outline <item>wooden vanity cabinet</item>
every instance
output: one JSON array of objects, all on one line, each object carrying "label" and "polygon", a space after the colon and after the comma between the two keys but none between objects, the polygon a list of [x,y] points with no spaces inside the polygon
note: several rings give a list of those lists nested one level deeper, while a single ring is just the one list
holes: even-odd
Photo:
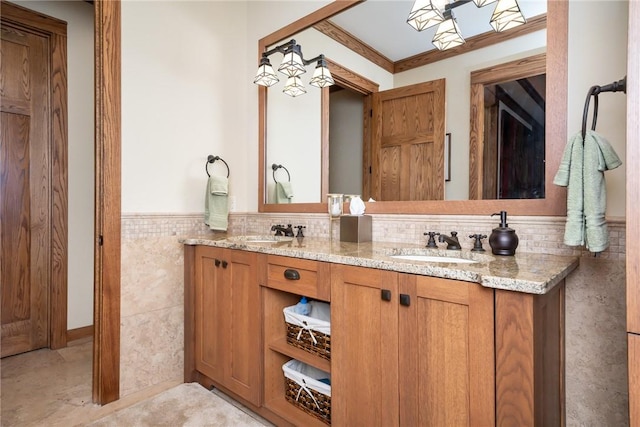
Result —
[{"label": "wooden vanity cabinet", "polygon": [[356,267],[332,265],[332,418],[335,425],[400,426],[495,425],[494,411],[493,291],[470,283]]},{"label": "wooden vanity cabinet", "polygon": [[261,339],[260,306],[258,278],[258,265],[256,253],[205,246],[196,246],[194,255],[195,259],[193,304],[194,310],[193,326],[194,336],[194,370],[211,379],[219,386],[238,395],[256,406],[260,406],[261,372],[261,356],[260,345]]},{"label": "wooden vanity cabinet", "polygon": [[[543,295],[487,288],[474,283],[367,268],[204,246],[185,246],[185,381],[196,381],[206,386],[215,385],[279,426],[327,426],[285,400],[282,364],[293,358],[330,373],[332,389],[332,425],[339,427],[354,426],[564,426],[564,281]],[[331,361],[287,344],[283,308],[295,304],[302,295],[331,303]],[[300,274],[296,281],[284,272],[292,269]]]},{"label": "wooden vanity cabinet", "polygon": [[332,423],[337,426],[365,425],[370,426],[564,426],[564,282],[557,285],[548,294],[540,295],[486,288],[473,283],[334,264],[332,268],[331,298],[332,304]]},{"label": "wooden vanity cabinet", "polygon": [[[322,262],[278,256],[268,255],[264,270],[261,274],[263,314],[264,362],[264,407],[292,425],[310,427],[327,427],[325,423],[301,410],[287,401],[285,397],[284,374],[281,366],[291,359],[295,359],[331,374],[331,362],[319,356],[288,344],[286,340],[287,330],[283,312],[283,308],[297,304],[302,295],[314,300],[330,302],[330,264]],[[284,272],[296,271],[297,275],[292,276]]]}]

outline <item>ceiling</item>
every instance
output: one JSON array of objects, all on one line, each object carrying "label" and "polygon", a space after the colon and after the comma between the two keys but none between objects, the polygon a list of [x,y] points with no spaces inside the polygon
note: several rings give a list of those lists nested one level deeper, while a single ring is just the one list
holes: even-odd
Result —
[{"label": "ceiling", "polygon": [[[420,33],[406,23],[407,17],[413,5],[413,0],[367,0],[331,18],[332,22],[354,36],[394,62],[421,53],[435,49],[431,42],[437,27],[428,28]],[[497,3],[491,3],[479,9],[473,2],[454,8],[453,12],[463,37],[467,38],[493,30],[489,23],[492,14]],[[546,0],[517,0],[526,19],[546,13]]]}]

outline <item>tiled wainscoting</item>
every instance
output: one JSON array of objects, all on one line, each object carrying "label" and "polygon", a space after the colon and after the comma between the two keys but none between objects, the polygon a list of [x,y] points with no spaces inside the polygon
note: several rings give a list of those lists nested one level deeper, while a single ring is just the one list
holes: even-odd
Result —
[{"label": "tiled wainscoting", "polygon": [[[596,258],[586,252],[567,247],[562,243],[565,217],[511,217],[508,221],[520,238],[519,252],[534,252],[581,255],[580,267],[568,277],[566,293],[566,389],[567,425],[628,425],[628,408],[625,309],[625,222],[618,220],[609,220],[610,248]],[[183,364],[183,248],[178,241],[180,237],[212,234],[202,222],[202,214],[185,215],[157,214],[124,214],[122,220],[121,395],[126,395],[166,380],[182,378]],[[427,243],[423,232],[432,231],[447,233],[453,230],[458,231],[463,248],[471,248],[473,241],[466,236],[478,233],[489,235],[499,219],[481,216],[409,215],[373,215],[373,240],[403,243]],[[280,214],[234,213],[229,218],[229,234],[268,234],[272,224],[305,225],[304,234],[309,237],[328,237],[331,229],[337,238],[338,221],[332,228],[327,214]]]}]

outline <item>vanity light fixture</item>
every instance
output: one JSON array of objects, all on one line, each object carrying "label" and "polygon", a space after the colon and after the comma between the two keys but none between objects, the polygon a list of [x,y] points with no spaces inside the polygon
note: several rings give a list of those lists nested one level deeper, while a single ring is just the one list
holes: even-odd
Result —
[{"label": "vanity light fixture", "polygon": [[[432,42],[437,49],[444,50],[459,46],[465,42],[461,34],[455,18],[452,14],[453,9],[472,1],[478,7],[482,7],[488,4],[496,2],[496,0],[456,0],[450,1],[442,6],[436,5],[442,1],[434,0],[415,0],[413,7],[407,19],[407,23],[417,30],[422,31],[433,26],[438,25],[437,29]],[[501,32],[527,22],[516,0],[497,0],[496,7],[491,17],[490,24],[496,32]]]},{"label": "vanity light fixture", "polygon": [[307,92],[299,76],[292,76],[287,79],[283,92],[284,93],[292,97],[296,97]]},{"label": "vanity light fixture", "polygon": [[277,52],[284,54],[283,60],[277,70],[288,76],[283,92],[288,95],[294,97],[304,94],[306,91],[302,82],[299,76],[306,72],[306,66],[314,62],[317,62],[310,84],[320,88],[333,85],[334,81],[328,68],[324,55],[320,55],[309,60],[304,60],[300,46],[293,39],[288,42],[263,53],[257,73],[253,83],[267,87],[274,86],[279,80],[270,63],[268,57]]},{"label": "vanity light fixture", "polygon": [[516,0],[499,0],[495,10],[492,15],[490,22],[495,31],[500,32],[526,23],[526,20],[522,13]]},{"label": "vanity light fixture", "polygon": [[438,26],[432,42],[437,49],[442,50],[449,49],[464,44],[465,41],[461,34],[455,18],[450,10],[444,13],[448,13],[448,17]]}]

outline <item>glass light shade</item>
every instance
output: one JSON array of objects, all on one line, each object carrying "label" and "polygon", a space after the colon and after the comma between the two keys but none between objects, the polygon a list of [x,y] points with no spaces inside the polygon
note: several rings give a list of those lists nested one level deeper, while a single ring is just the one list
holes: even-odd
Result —
[{"label": "glass light shade", "polygon": [[286,51],[282,62],[278,68],[278,71],[282,72],[290,77],[294,76],[298,76],[306,72],[302,58],[300,45],[297,45]]},{"label": "glass light shade", "polygon": [[306,91],[302,83],[301,79],[297,76],[292,76],[287,79],[283,92],[284,93],[292,97],[296,97],[305,93]]},{"label": "glass light shade", "polygon": [[473,0],[477,7],[482,7],[486,5],[494,2],[498,0]]},{"label": "glass light shade", "polygon": [[320,60],[315,68],[314,73],[309,83],[311,85],[321,88],[333,85],[334,81],[330,72],[324,60]]},{"label": "glass light shade", "polygon": [[407,23],[417,30],[420,31],[438,24],[444,21],[445,19],[441,11],[433,5],[432,0],[416,0],[410,13],[407,20]]},{"label": "glass light shade", "polygon": [[496,32],[501,32],[526,23],[526,19],[522,13],[516,0],[498,0],[498,2],[491,18],[490,23]]},{"label": "glass light shade", "polygon": [[445,50],[464,44],[465,40],[461,35],[455,19],[450,18],[440,24],[437,29],[432,41],[435,47],[440,50]]},{"label": "glass light shade", "polygon": [[277,83],[279,80],[270,63],[267,58],[262,58],[258,71],[253,83],[264,86],[269,87]]}]

